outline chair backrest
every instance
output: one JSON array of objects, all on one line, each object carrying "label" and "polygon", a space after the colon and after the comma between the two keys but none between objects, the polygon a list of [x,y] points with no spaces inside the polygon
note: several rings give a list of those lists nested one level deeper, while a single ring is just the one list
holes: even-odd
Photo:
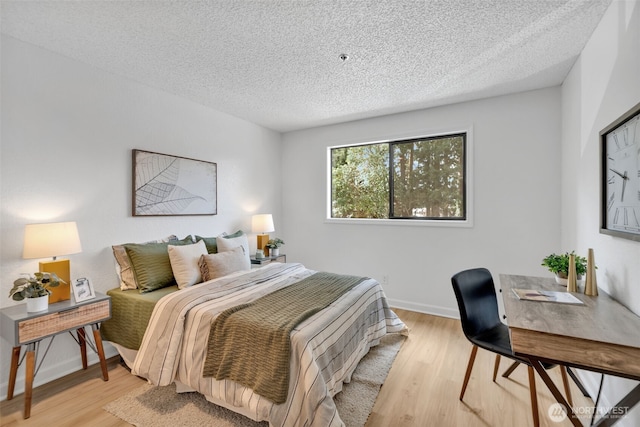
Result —
[{"label": "chair backrest", "polygon": [[474,337],[483,332],[496,326],[500,323],[497,300],[493,279],[491,273],[485,268],[477,268],[462,271],[454,275],[451,280],[456,297],[459,309],[463,331],[468,338]]}]

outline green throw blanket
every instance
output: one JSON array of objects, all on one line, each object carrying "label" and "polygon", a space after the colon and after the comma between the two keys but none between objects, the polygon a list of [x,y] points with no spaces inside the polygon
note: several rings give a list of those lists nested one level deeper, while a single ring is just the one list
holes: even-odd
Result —
[{"label": "green throw blanket", "polygon": [[296,325],[322,310],[365,279],[364,277],[348,276],[319,272],[285,288],[280,289],[249,303],[236,306],[222,312],[212,325],[208,343],[208,348],[202,376],[208,377],[212,376],[218,380],[230,379],[250,388],[255,392],[277,404],[285,402],[288,395],[290,350],[291,346],[290,333]]}]

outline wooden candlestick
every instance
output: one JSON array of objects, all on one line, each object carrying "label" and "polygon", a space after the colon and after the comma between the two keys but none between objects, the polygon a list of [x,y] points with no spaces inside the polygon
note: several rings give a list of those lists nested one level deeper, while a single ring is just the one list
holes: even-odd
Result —
[{"label": "wooden candlestick", "polygon": [[569,292],[577,292],[577,277],[575,260],[575,256],[573,253],[569,255],[569,267],[568,271],[567,290]]},{"label": "wooden candlestick", "polygon": [[597,281],[595,267],[594,252],[592,248],[589,248],[588,251],[586,276],[584,294],[590,296],[598,296]]}]

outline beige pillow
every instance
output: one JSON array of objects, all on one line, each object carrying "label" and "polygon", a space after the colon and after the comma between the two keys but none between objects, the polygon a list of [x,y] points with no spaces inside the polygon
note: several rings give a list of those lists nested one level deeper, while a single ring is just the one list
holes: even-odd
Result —
[{"label": "beige pillow", "polygon": [[248,268],[245,261],[245,255],[244,250],[240,245],[234,249],[214,254],[210,254],[202,255],[199,261],[199,266],[203,281],[207,281],[230,274],[237,271],[246,270],[250,269],[250,263]]},{"label": "beige pillow", "polygon": [[182,246],[168,246],[168,252],[173,273],[179,289],[183,289],[198,283],[202,282],[202,277],[200,272],[199,263],[200,257],[207,254],[207,248],[204,241],[201,240],[194,244]]},{"label": "beige pillow", "polygon": [[116,245],[112,246],[114,257],[116,261],[116,271],[117,275],[120,280],[120,289],[123,290],[137,289],[137,285],[131,264],[124,245]]},{"label": "beige pillow", "polygon": [[251,268],[249,246],[247,235],[243,233],[238,232],[231,236],[235,236],[237,237],[226,236],[218,237],[216,240],[218,253],[232,250],[238,247],[242,247],[244,252],[244,264],[242,270],[248,270]]}]

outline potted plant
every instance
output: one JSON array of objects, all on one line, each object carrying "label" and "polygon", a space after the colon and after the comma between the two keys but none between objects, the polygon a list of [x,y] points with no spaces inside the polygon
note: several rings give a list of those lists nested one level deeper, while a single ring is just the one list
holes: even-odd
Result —
[{"label": "potted plant", "polygon": [[269,256],[279,256],[279,249],[283,244],[284,246],[284,241],[279,238],[273,238],[275,239],[270,239],[266,245],[266,246],[269,250]]},{"label": "potted plant", "polygon": [[28,312],[45,311],[48,307],[48,299],[51,292],[49,288],[59,286],[60,283],[66,283],[54,273],[40,272],[36,272],[33,276],[21,277],[14,281],[13,287],[10,291],[9,297],[16,301],[21,301],[26,298]]},{"label": "potted plant", "polygon": [[576,255],[573,250],[571,253],[566,253],[560,255],[553,253],[544,258],[541,265],[547,267],[551,272],[555,274],[557,283],[566,286],[567,282],[569,266],[569,258],[571,254],[575,255],[576,274],[578,280],[582,279],[583,275],[586,274],[587,268],[587,258]]}]

